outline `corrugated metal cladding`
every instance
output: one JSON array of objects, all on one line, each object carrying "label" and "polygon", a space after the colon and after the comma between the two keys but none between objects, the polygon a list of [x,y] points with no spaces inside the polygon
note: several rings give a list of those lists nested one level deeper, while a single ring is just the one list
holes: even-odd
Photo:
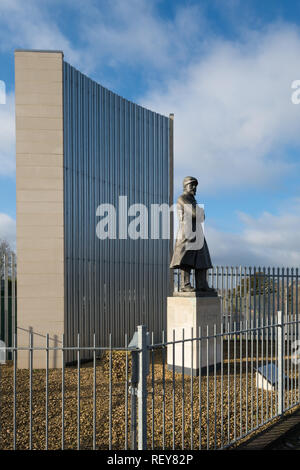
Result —
[{"label": "corrugated metal cladding", "polygon": [[128,207],[135,203],[144,203],[150,212],[150,204],[169,203],[170,185],[169,165],[170,161],[169,139],[170,127],[169,119],[126,100],[96,83],[64,61],[64,164],[65,262],[65,334],[68,344],[76,344],[78,332],[82,346],[92,344],[92,334],[96,332],[97,344],[108,345],[108,334],[112,332],[112,346],[123,346],[126,332],[129,340],[138,324],[146,324],[158,340],[166,326],[166,302],[169,284],[169,240],[114,239],[100,240],[96,235],[96,226],[100,219],[96,214],[97,207],[102,203],[114,204],[118,215],[118,195],[128,196]]}]

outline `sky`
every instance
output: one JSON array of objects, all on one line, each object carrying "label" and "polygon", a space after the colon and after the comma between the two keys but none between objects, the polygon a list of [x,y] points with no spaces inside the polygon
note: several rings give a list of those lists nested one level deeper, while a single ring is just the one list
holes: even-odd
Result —
[{"label": "sky", "polygon": [[0,79],[6,84],[6,104],[0,104],[0,236],[15,246],[15,128],[14,105],[14,50],[18,48],[63,50],[66,61],[99,83],[124,97],[165,115],[175,113],[175,196],[180,195],[183,176],[195,175],[199,181],[197,201],[205,206],[205,234],[214,265],[243,266],[277,266],[300,267],[300,106],[292,102],[292,82],[300,79],[300,3],[288,0],[45,0],[0,0]]}]

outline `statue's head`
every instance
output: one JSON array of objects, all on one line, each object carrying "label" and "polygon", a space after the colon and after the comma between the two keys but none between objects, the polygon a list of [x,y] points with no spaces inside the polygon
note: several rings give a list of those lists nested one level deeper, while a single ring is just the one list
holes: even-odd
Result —
[{"label": "statue's head", "polygon": [[195,177],[189,176],[188,176],[184,178],[183,183],[183,187],[184,191],[190,194],[195,195],[196,193],[198,182],[198,181]]}]

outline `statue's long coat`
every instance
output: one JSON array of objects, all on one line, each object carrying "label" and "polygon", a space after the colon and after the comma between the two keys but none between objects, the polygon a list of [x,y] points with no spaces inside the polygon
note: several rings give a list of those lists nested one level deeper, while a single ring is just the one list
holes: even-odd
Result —
[{"label": "statue's long coat", "polygon": [[[202,231],[202,240],[200,249],[188,249],[188,244],[195,240],[195,236],[192,238],[187,237],[185,227],[185,211],[190,211],[190,215],[192,222],[192,230],[196,232],[196,211],[201,211],[198,220],[203,221],[204,219],[204,211],[198,205],[193,195],[184,192],[177,200],[177,209],[179,225],[173,256],[171,261],[170,268],[190,267],[196,269],[205,269],[212,268],[211,260],[207,244]],[[202,230],[202,227],[197,227],[197,230]]]}]

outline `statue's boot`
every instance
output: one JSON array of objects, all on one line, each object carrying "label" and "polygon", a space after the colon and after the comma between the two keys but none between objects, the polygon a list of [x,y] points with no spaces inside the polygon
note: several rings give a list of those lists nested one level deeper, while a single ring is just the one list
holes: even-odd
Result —
[{"label": "statue's boot", "polygon": [[195,272],[196,290],[198,291],[205,292],[215,292],[215,289],[210,287],[209,286],[207,282],[206,273],[207,270],[205,269],[196,269]]},{"label": "statue's boot", "polygon": [[191,286],[190,281],[190,269],[186,268],[187,269],[182,269],[180,270],[181,274],[180,283],[180,291],[183,292],[194,292],[197,290]]}]

